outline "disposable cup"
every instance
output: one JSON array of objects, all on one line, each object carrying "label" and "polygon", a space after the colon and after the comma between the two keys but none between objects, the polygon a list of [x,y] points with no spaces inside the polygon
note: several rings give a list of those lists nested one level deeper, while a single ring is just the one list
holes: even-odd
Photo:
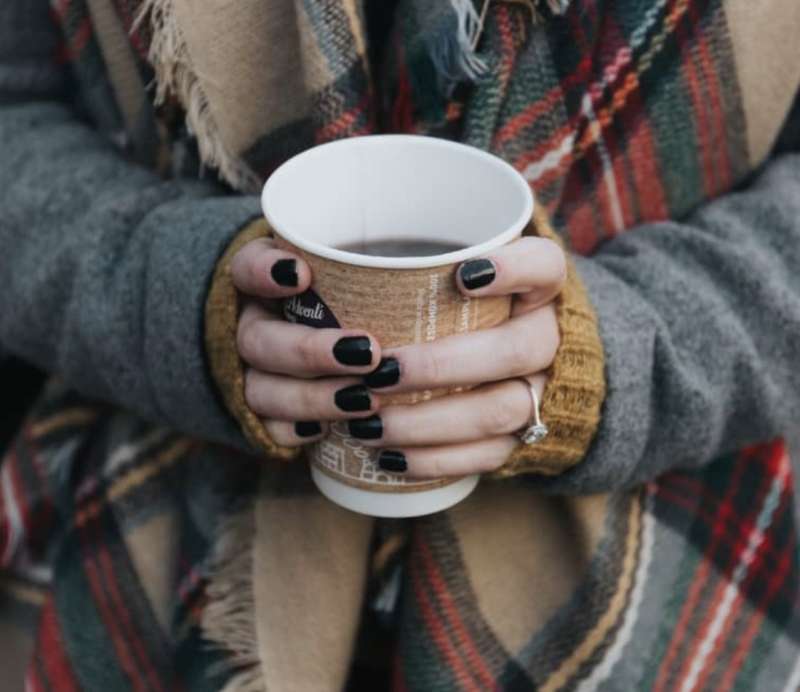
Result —
[{"label": "disposable cup", "polygon": [[[469,146],[440,139],[402,135],[381,135],[340,140],[307,150],[282,165],[268,179],[262,192],[262,208],[279,244],[303,257],[311,266],[314,282],[309,290],[284,302],[284,314],[288,320],[319,328],[336,327],[366,330],[376,337],[384,350],[409,344],[427,342],[453,334],[494,327],[510,317],[510,297],[467,298],[458,292],[455,281],[456,268],[465,260],[482,256],[520,236],[531,220],[534,201],[529,185],[511,166],[495,156]],[[419,480],[381,470],[377,464],[378,451],[349,436],[346,424],[334,423],[329,436],[309,449],[312,478],[325,497],[355,512],[382,517],[409,517],[441,511],[465,498],[477,485],[478,476]],[[395,257],[368,255],[339,249],[343,246],[399,239],[461,244],[461,249],[436,255]],[[390,396],[377,392],[383,406],[399,403],[417,403],[448,392],[440,389]]]}]

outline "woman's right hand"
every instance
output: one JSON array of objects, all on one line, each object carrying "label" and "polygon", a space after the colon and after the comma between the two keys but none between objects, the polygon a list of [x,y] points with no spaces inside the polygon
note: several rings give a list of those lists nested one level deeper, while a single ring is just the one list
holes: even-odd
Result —
[{"label": "woman's right hand", "polygon": [[243,305],[238,324],[237,343],[240,356],[247,365],[245,376],[245,398],[249,407],[262,418],[269,435],[279,445],[296,446],[317,440],[326,434],[328,421],[367,417],[378,411],[379,401],[363,383],[363,376],[377,368],[381,357],[380,346],[372,336],[362,331],[346,329],[319,329],[287,322],[276,316],[277,302],[267,309],[269,303],[304,292],[312,282],[310,266],[298,256],[275,247],[270,240],[265,238],[248,242],[234,257],[231,264],[232,280],[242,295]]}]

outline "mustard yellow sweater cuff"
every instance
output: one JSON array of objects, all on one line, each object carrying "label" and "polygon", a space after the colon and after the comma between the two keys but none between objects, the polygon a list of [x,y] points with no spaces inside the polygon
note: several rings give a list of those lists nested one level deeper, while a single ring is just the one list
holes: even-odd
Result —
[{"label": "mustard yellow sweater cuff", "polygon": [[[567,280],[556,304],[561,340],[542,399],[542,417],[550,431],[545,439],[532,446],[520,445],[495,476],[506,477],[524,473],[557,474],[580,462],[586,454],[600,420],[600,410],[605,394],[603,352],[594,311],[574,266],[570,265]],[[230,261],[239,248],[251,240],[270,235],[266,221],[259,219],[245,227],[227,249],[216,268],[206,305],[205,336],[211,371],[227,408],[239,422],[245,436],[254,447],[271,457],[286,460],[295,458],[299,452],[295,449],[279,446],[271,439],[258,417],[247,405],[244,396],[244,366],[238,355],[236,337],[239,308],[238,295],[230,276]],[[560,242],[543,211],[537,210],[534,223],[537,234]]]},{"label": "mustard yellow sweater cuff", "polygon": [[238,250],[249,241],[270,235],[266,220],[259,219],[252,222],[239,233],[218,262],[212,281],[205,309],[205,343],[211,371],[224,402],[229,411],[238,421],[247,440],[258,450],[273,458],[284,460],[293,459],[299,454],[299,450],[278,445],[270,437],[258,417],[246,404],[244,393],[244,365],[239,357],[236,340],[239,311],[239,298],[231,277],[230,262]]},{"label": "mustard yellow sweater cuff", "polygon": [[[495,477],[507,477],[523,473],[558,474],[577,464],[585,457],[599,424],[601,407],[605,396],[604,355],[595,313],[573,263],[569,262],[567,280],[556,304],[561,339],[542,398],[541,407],[542,418],[549,430],[548,436],[536,444],[518,446],[506,464],[495,473]],[[535,232],[539,235],[561,242],[549,223],[546,213],[537,206],[534,221]]]}]

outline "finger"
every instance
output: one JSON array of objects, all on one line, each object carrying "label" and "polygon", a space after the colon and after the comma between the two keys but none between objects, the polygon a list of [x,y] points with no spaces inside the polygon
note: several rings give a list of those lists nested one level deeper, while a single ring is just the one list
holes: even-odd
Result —
[{"label": "finger", "polygon": [[237,339],[239,354],[246,363],[259,370],[298,377],[314,377],[322,375],[342,375],[365,374],[375,369],[381,357],[380,346],[371,335],[355,330],[319,329],[274,319],[260,306],[250,303],[245,307],[239,320]]},{"label": "finger", "polygon": [[307,289],[311,282],[311,270],[307,263],[298,256],[286,251],[275,248],[269,239],[261,238],[245,244],[233,258],[230,266],[233,283],[242,292],[248,295],[265,298],[279,298],[297,294]]},{"label": "finger", "polygon": [[[412,405],[386,406],[379,415],[380,425],[368,419],[351,420],[348,425],[351,436],[363,440],[364,446],[395,447],[410,447],[455,444],[474,441],[511,433],[523,427],[533,416],[533,404],[529,386],[519,378],[479,388],[466,393],[455,394]],[[380,437],[375,437],[375,430],[380,430]]]},{"label": "finger", "polygon": [[326,422],[312,421],[304,421],[290,422],[270,420],[264,420],[264,426],[273,441],[280,446],[295,447],[315,442],[323,438],[328,433],[328,426]]},{"label": "finger", "polygon": [[382,449],[378,456],[378,464],[383,470],[416,478],[434,478],[450,476],[460,476],[494,471],[504,464],[512,452],[521,443],[515,436],[506,435],[475,442],[446,446],[391,449]]},{"label": "finger", "polygon": [[379,399],[371,395],[368,389],[356,379],[336,378],[305,380],[260,372],[250,369],[245,373],[245,399],[249,407],[263,418],[282,421],[323,421],[340,420],[374,414],[379,408]]},{"label": "finger", "polygon": [[480,296],[518,294],[521,299],[542,303],[549,301],[560,291],[566,276],[566,261],[563,251],[553,240],[537,237],[525,237],[498,249],[485,257],[466,261],[459,268],[456,275],[459,288],[466,296]]},{"label": "finger", "polygon": [[557,320],[551,306],[547,305],[539,309],[513,318],[494,328],[449,336],[429,342],[400,347],[386,354],[387,358],[394,358],[398,363],[399,378],[395,385],[387,386],[379,391],[394,392],[474,385],[517,377],[546,369],[552,362],[560,339]]}]

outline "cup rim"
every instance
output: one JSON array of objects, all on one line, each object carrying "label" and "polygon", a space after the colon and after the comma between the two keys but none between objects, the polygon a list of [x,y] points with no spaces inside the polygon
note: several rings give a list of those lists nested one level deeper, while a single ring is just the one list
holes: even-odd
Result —
[{"label": "cup rim", "polygon": [[[273,172],[264,184],[261,195],[261,205],[264,215],[272,228],[278,235],[301,249],[314,255],[345,264],[372,268],[393,269],[420,269],[457,263],[486,253],[508,243],[520,235],[533,216],[534,198],[530,187],[521,174],[508,163],[496,156],[480,149],[459,142],[419,135],[391,135],[369,135],[338,140],[313,147],[304,151],[285,162]],[[396,257],[367,255],[336,249],[300,236],[284,226],[269,212],[268,196],[278,177],[288,174],[308,156],[317,155],[320,149],[350,146],[359,141],[361,146],[368,146],[373,143],[377,144],[381,140],[391,140],[395,142],[405,140],[428,146],[456,149],[513,175],[508,178],[520,191],[524,200],[523,209],[515,220],[504,230],[485,241],[459,250],[441,254],[415,257]]]}]

